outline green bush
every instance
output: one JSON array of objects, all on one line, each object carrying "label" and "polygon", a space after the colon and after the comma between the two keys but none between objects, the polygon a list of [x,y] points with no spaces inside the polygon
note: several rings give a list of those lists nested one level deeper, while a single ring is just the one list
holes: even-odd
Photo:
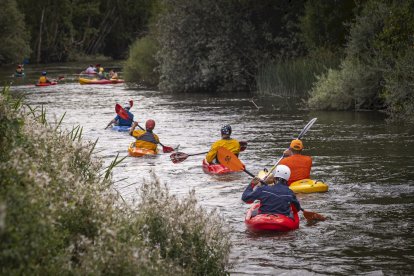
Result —
[{"label": "green bush", "polygon": [[146,36],[136,41],[131,47],[129,53],[129,57],[125,64],[124,69],[124,76],[127,81],[139,83],[143,84],[147,86],[154,87],[158,85],[159,75],[156,70],[157,65],[158,65],[155,59],[155,54],[157,53],[158,47],[157,43],[151,36]]},{"label": "green bush", "polygon": [[196,205],[194,194],[181,201],[170,195],[155,177],[142,186],[141,199],[135,204],[127,205],[111,187],[111,178],[100,161],[95,159],[92,154],[94,143],[81,143],[78,128],[71,132],[56,130],[58,126],[46,122],[43,108],[40,112],[21,107],[20,101],[12,100],[6,90],[0,96],[0,275],[54,275],[59,274],[86,275],[227,275],[228,264],[229,237],[220,218],[216,214],[206,212]]}]

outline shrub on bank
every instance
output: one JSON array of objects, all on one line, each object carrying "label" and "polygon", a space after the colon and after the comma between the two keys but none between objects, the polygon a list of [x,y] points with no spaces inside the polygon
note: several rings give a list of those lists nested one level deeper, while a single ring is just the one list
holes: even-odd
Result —
[{"label": "shrub on bank", "polygon": [[129,51],[129,57],[126,62],[124,68],[124,76],[127,81],[139,83],[151,87],[157,87],[159,79],[159,74],[155,71],[158,64],[155,59],[155,54],[157,53],[158,47],[157,43],[151,36],[146,36],[136,41],[131,47]]},{"label": "shrub on bank", "polygon": [[214,214],[209,214],[196,205],[194,193],[182,202],[170,195],[155,177],[142,186],[141,198],[136,204],[126,205],[111,187],[111,178],[102,176],[106,174],[101,162],[92,156],[94,143],[82,143],[78,134],[57,130],[57,126],[46,123],[44,111],[38,112],[23,108],[18,101],[11,99],[6,90],[0,97],[0,274],[5,275],[104,274],[135,275],[192,275],[196,274],[222,275],[227,273],[229,244],[228,232],[224,230],[221,220]]}]

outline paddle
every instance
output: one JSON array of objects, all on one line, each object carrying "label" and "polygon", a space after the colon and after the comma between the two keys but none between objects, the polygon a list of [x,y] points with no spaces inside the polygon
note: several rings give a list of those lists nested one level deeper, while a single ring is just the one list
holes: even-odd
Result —
[{"label": "paddle", "polygon": [[[313,118],[307,123],[300,133],[296,139],[298,140],[302,138],[307,132],[315,122],[317,119],[318,118]],[[273,166],[269,171],[264,179],[265,181],[268,177],[273,171],[279,163],[284,157],[282,153],[282,156],[280,158]]]},{"label": "paddle", "polygon": [[[232,171],[243,171],[254,178],[255,176],[250,172],[246,170],[244,165],[237,157],[234,153],[227,149],[221,146],[218,150],[217,154],[217,158],[220,164],[226,167]],[[263,185],[267,185],[263,180],[259,180]]]},{"label": "paddle", "polygon": [[[251,173],[245,169],[245,165],[239,160],[235,154],[228,150],[222,147],[220,147],[218,151],[218,159],[220,163],[221,164],[233,171],[243,171],[250,175],[250,176],[254,178],[256,176]],[[301,211],[302,211],[305,218],[308,222],[317,221],[323,221],[327,218],[315,212],[306,211],[302,207]],[[263,180],[259,180],[263,185],[267,185]]]},{"label": "paddle", "polygon": [[[194,156],[199,155],[206,154],[209,152],[204,152],[193,154],[187,154],[183,152],[176,152],[172,154],[171,153],[170,158],[171,160],[174,164],[183,162],[185,160],[190,156]],[[247,147],[247,142],[245,141],[241,141],[239,142],[240,146],[240,150],[241,152],[245,150]]]},{"label": "paddle", "polygon": [[[128,113],[123,109],[121,105],[117,104],[116,103],[115,109],[116,113],[122,118],[126,120],[130,119]],[[163,145],[161,142],[157,142],[163,147],[163,152],[165,153],[169,153],[174,151],[174,148],[167,146]],[[142,128],[138,123],[137,125],[141,130],[145,130],[146,129]]]}]

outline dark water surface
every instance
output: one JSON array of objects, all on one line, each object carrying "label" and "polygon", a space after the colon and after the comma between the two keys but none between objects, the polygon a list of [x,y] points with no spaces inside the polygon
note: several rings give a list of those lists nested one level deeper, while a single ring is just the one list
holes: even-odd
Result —
[{"label": "dark water surface", "polygon": [[[38,88],[33,86],[34,79],[43,68],[26,66],[29,77],[13,84],[12,92],[24,92],[28,103],[35,106],[43,105],[47,108],[49,120],[57,120],[66,112],[63,127],[70,129],[75,125],[83,126],[83,137],[93,141],[99,138],[96,151],[108,164],[118,154],[126,156],[128,144],[134,140],[126,134],[103,129],[115,115],[114,106],[116,102],[122,103],[131,98],[135,101],[132,110],[137,121],[143,124],[147,119],[152,118],[157,122],[155,131],[160,137],[162,144],[180,146],[180,151],[191,153],[207,151],[212,142],[218,139],[220,127],[224,124],[232,124],[234,138],[248,141],[248,148],[240,157],[249,171],[255,172],[278,159],[282,152],[310,119],[317,116],[317,121],[303,139],[307,154],[313,156],[312,178],[324,181],[330,185],[329,193],[298,195],[304,208],[327,216],[329,220],[308,227],[303,217],[299,231],[267,236],[248,234],[244,224],[244,214],[249,207],[239,199],[250,177],[243,173],[224,176],[213,176],[204,173],[201,168],[202,156],[194,156],[179,164],[172,164],[167,153],[153,158],[127,158],[114,172],[115,187],[128,202],[134,200],[143,178],[149,178],[152,169],[169,188],[172,193],[182,198],[191,189],[195,189],[200,204],[209,209],[217,207],[231,228],[233,246],[231,257],[233,275],[312,275],[323,274],[346,275],[358,274],[369,275],[409,275],[414,273],[413,209],[414,203],[414,130],[405,127],[386,124],[382,115],[377,113],[282,111],[277,108],[287,103],[278,103],[277,99],[256,98],[255,103],[263,108],[258,109],[250,102],[251,96],[244,94],[224,95],[192,94],[171,94],[128,87],[124,85],[94,85],[82,86],[74,81],[76,76],[68,75],[78,72],[88,64],[64,64],[47,67],[50,75],[68,74],[65,81],[56,86]],[[0,68],[0,73],[4,76],[13,73],[13,68]]]}]

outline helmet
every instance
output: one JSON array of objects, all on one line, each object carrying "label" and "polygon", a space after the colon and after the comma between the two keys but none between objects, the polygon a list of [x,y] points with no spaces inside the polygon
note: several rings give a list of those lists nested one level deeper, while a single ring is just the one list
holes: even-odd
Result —
[{"label": "helmet", "polygon": [[286,180],[287,181],[289,180],[291,173],[291,171],[289,167],[285,165],[278,165],[275,170],[274,176],[277,178],[281,178]]},{"label": "helmet", "polygon": [[105,71],[104,70],[104,68],[100,67],[99,70],[101,72]]},{"label": "helmet", "polygon": [[46,70],[45,72],[44,70],[41,74],[43,75],[41,76],[46,76],[47,74]]},{"label": "helmet", "polygon": [[230,125],[226,125],[222,127],[221,130],[221,134],[224,135],[231,135],[232,129]]},{"label": "helmet", "polygon": [[290,146],[291,149],[298,150],[302,150],[303,148],[303,144],[301,140],[297,139],[293,140],[292,139]]},{"label": "helmet", "polygon": [[153,130],[155,127],[155,121],[151,119],[150,119],[146,121],[145,126],[146,130]]},{"label": "helmet", "polygon": [[126,109],[130,109],[131,107],[129,102],[125,102],[123,108]]}]

